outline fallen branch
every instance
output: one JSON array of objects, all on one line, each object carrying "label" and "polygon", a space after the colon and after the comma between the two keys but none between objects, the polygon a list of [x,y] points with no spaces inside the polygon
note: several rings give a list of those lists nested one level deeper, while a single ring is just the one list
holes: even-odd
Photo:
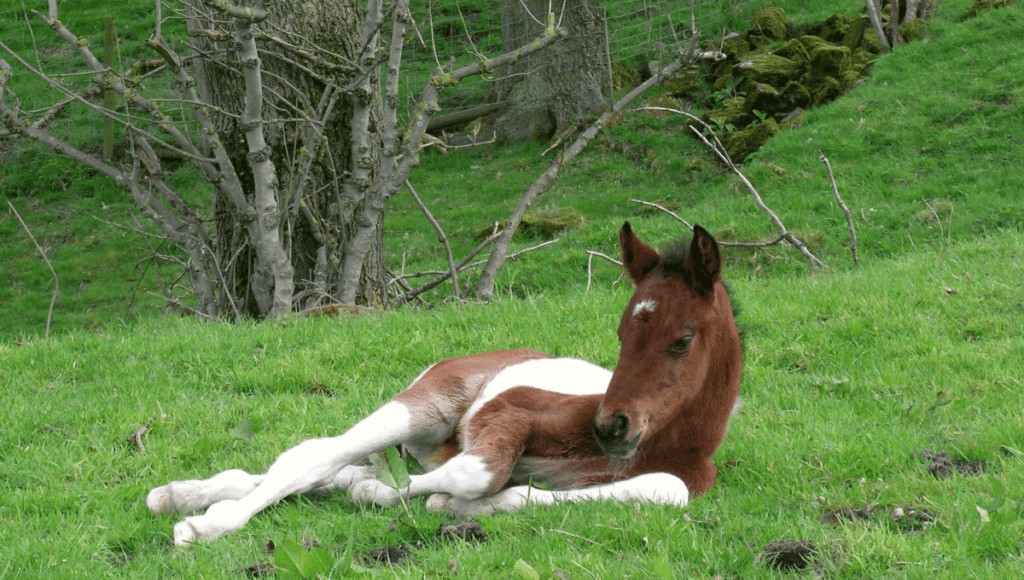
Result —
[{"label": "fallen branch", "polygon": [[145,447],[142,441],[142,437],[149,431],[149,425],[148,423],[141,426],[126,438],[127,441],[135,443],[140,453],[145,453],[146,451]]},{"label": "fallen branch", "polygon": [[460,298],[456,267],[453,258],[451,249],[444,231],[429,210],[416,193],[408,179],[405,182],[406,187],[414,199],[416,203],[424,213],[426,217],[438,234],[438,240],[444,248],[449,266],[449,273],[452,280],[453,288],[453,295],[456,299]]},{"label": "fallen branch", "polygon": [[51,272],[54,283],[54,287],[48,312],[44,336],[48,337],[51,325],[53,311],[56,298],[59,292],[59,279],[45,251],[40,245],[35,238],[24,221],[11,202],[7,201],[10,209],[17,218],[33,243]]},{"label": "fallen branch", "polygon": [[588,250],[587,283],[586,291],[589,291],[591,285],[592,273],[592,261],[595,256],[600,257],[616,265],[621,267],[622,263],[602,253]]},{"label": "fallen branch", "polygon": [[630,201],[650,207],[652,207],[669,215],[686,226],[689,230],[693,230],[693,226],[673,212],[658,204],[637,199],[630,199]]},{"label": "fallen branch", "polygon": [[804,243],[788,231],[779,217],[765,204],[760,195],[750,182],[736,166],[733,162],[712,128],[699,118],[687,112],[675,109],[662,107],[642,107],[635,110],[647,110],[671,112],[685,116],[702,126],[704,130],[715,142],[711,143],[705,134],[692,125],[690,127],[694,134],[736,175],[749,191],[758,207],[767,214],[780,233],[780,237],[797,247],[802,254],[814,265],[824,269],[828,269],[827,265],[811,253]]},{"label": "fallen branch", "polygon": [[855,230],[850,211],[845,204],[840,196],[831,166],[828,160],[820,150],[818,153],[819,158],[826,166],[834,195],[835,198],[845,215],[851,235],[851,241],[850,245],[855,266],[859,266],[859,262],[857,253],[856,238]]}]

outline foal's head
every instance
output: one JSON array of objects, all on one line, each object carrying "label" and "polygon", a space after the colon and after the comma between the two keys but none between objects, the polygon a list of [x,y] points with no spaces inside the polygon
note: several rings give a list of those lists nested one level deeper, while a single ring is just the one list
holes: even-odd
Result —
[{"label": "foal's head", "polygon": [[[719,281],[721,262],[718,244],[708,232],[696,225],[691,243],[671,247],[661,255],[636,237],[627,221],[621,230],[620,241],[624,267],[638,288],[623,314],[618,330],[621,353],[607,392],[594,420],[595,437],[607,455],[614,458],[630,458],[644,441],[671,426],[692,405],[708,407],[697,414],[707,424],[709,443],[691,441],[688,445],[717,447],[724,430],[724,423],[733,405],[738,384],[741,353],[731,305],[726,289]],[[704,428],[699,425],[687,425],[690,430]]]}]

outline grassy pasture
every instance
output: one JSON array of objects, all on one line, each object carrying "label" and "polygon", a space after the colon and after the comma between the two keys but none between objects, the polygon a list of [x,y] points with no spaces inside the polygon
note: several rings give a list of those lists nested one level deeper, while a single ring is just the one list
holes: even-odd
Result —
[{"label": "grassy pasture", "polygon": [[[422,532],[387,525],[400,511],[351,506],[343,495],[286,501],[256,517],[244,530],[208,546],[172,549],[168,533],[175,520],[148,515],[142,498],[149,489],[170,479],[203,476],[234,467],[262,471],[277,453],[305,438],[338,433],[402,388],[421,368],[439,358],[493,348],[527,346],[612,365],[616,352],[613,328],[630,291],[604,272],[591,292],[370,316],[229,327],[169,319],[0,347],[5,370],[1,385],[10,410],[2,428],[2,543],[8,547],[7,577],[92,576],[135,578],[232,576],[235,570],[269,559],[263,544],[315,540],[339,557],[351,540],[357,552],[428,539],[407,564],[381,573],[400,577],[445,576],[449,560],[456,556],[460,577],[513,577],[512,566],[521,558],[549,578],[555,569],[574,577],[659,577],[659,555],[668,554],[673,576],[774,577],[759,552],[773,540],[811,540],[821,550],[815,564],[832,577],[1009,577],[1024,571],[1020,482],[1024,471],[1024,435],[1021,418],[1024,341],[1020,314],[1024,292],[1024,234],[1006,230],[951,247],[869,265],[861,270],[805,279],[734,279],[746,347],[741,409],[718,456],[719,484],[684,510],[603,504],[565,506],[480,518],[490,540],[477,546],[429,542],[440,520],[412,502]],[[954,458],[987,461],[986,474],[936,479],[917,455],[924,449],[947,451]],[[844,508],[872,508],[873,518],[836,525],[819,521],[825,512]],[[891,516],[896,507],[932,514],[920,530]],[[146,423],[145,454],[124,438]],[[977,507],[987,510],[990,521],[982,524]]]},{"label": "grassy pasture", "polygon": [[[718,455],[719,484],[683,510],[608,504],[569,505],[480,519],[490,540],[477,546],[432,541],[440,519],[412,503],[420,531],[389,525],[401,512],[353,506],[341,496],[288,500],[256,517],[243,531],[209,545],[176,550],[169,539],[173,518],[153,518],[143,506],[146,491],[171,479],[208,476],[227,467],[262,471],[277,453],[305,438],[338,433],[404,387],[425,366],[441,358],[490,349],[526,346],[611,366],[617,354],[613,329],[630,292],[611,265],[595,260],[593,289],[586,293],[586,249],[614,254],[615,231],[625,217],[655,246],[681,235],[678,224],[628,202],[629,197],[676,202],[682,215],[726,239],[767,239],[773,232],[733,178],[711,170],[688,172],[686,162],[705,153],[682,132],[680,119],[632,116],[589,150],[540,203],[540,209],[575,208],[588,220],[553,246],[507,266],[498,283],[505,296],[489,305],[448,305],[347,319],[311,319],[258,325],[214,326],[124,310],[135,283],[144,309],[160,302],[144,293],[158,283],[133,265],[148,255],[147,239],[91,219],[90,212],[112,221],[126,219],[129,208],[110,185],[53,157],[5,157],[0,184],[44,246],[62,278],[53,338],[40,338],[50,297],[49,274],[11,213],[0,215],[0,389],[8,403],[0,429],[0,578],[104,577],[121,578],[241,578],[252,564],[271,561],[265,543],[316,540],[335,556],[424,540],[406,565],[356,573],[405,578],[450,577],[453,557],[460,578],[531,577],[515,564],[520,559],[544,578],[647,578],[824,576],[838,578],[1013,578],[1024,573],[1024,396],[1024,239],[1021,165],[1024,161],[1023,10],[1019,5],[964,20],[969,1],[949,0],[931,26],[928,39],[878,59],[866,85],[808,116],[800,128],[778,134],[744,169],[782,218],[833,270],[814,273],[791,250],[726,251],[728,279],[741,306],[745,346],[744,402]],[[479,229],[504,215],[547,162],[538,144],[471,153],[428,156],[413,181],[463,253]],[[411,271],[444,263],[434,235],[410,200],[400,196],[390,209],[391,263]],[[763,549],[776,540],[811,540],[819,550],[810,572],[782,574],[767,567]],[[829,156],[846,202],[856,213],[862,268],[850,266],[843,217],[834,205],[817,149]],[[986,461],[985,474],[938,479],[930,474],[921,450],[945,451],[956,459]],[[776,2],[794,15],[857,10],[857,1],[818,13],[824,3]],[[826,512],[863,508],[866,519],[821,522]],[[143,455],[125,437],[149,423]],[[514,250],[542,241],[525,235]]]}]

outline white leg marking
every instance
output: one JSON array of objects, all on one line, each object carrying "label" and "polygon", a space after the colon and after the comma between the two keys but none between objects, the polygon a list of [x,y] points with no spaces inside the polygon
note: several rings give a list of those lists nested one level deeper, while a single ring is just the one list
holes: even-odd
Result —
[{"label": "white leg marking", "polygon": [[374,479],[370,479],[356,483],[350,489],[353,500],[359,503],[373,503],[383,506],[391,506],[399,503],[399,493],[406,497],[414,497],[427,494],[443,493],[466,499],[478,498],[485,493],[491,482],[491,475],[482,459],[473,455],[462,453],[453,458],[440,467],[425,474],[410,476],[411,483],[407,488],[396,490]]},{"label": "white leg marking", "polygon": [[154,489],[148,494],[146,502],[151,512],[157,515],[176,513],[188,515],[207,508],[213,504],[227,499],[240,499],[252,491],[263,479],[263,475],[251,475],[241,470],[227,470],[207,480],[190,480],[173,482]]},{"label": "white leg marking", "polygon": [[439,495],[430,497],[426,506],[433,511],[446,511],[450,516],[463,517],[492,513],[497,511],[504,512],[517,511],[528,504],[550,505],[562,501],[614,500],[626,502],[648,502],[667,505],[685,506],[688,502],[688,490],[684,482],[674,475],[663,473],[652,473],[609,484],[598,485],[575,490],[551,491],[523,486],[510,487],[496,494],[475,499],[468,499]]},{"label": "white leg marking", "polygon": [[230,499],[211,505],[204,515],[186,518],[174,527],[174,542],[179,545],[195,542],[209,542],[223,535],[239,529],[256,513],[290,495],[313,491],[334,485],[344,467],[360,459],[408,439],[414,433],[409,411],[403,404],[392,401],[386,404],[343,434],[337,437],[307,440],[284,452],[272,465],[261,483],[245,496],[236,500]]}]

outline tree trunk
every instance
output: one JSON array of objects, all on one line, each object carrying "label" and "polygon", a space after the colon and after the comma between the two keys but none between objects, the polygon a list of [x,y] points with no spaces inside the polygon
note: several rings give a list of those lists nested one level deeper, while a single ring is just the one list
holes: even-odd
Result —
[{"label": "tree trunk", "polygon": [[[597,0],[578,0],[550,3],[546,0],[501,0],[503,50],[507,52],[527,44],[542,33],[548,23],[547,11],[550,4],[556,12],[553,18],[569,31],[566,38],[549,49],[522,59],[501,72],[496,88],[498,101],[509,105],[496,121],[496,130],[502,142],[522,142],[532,140],[547,140],[555,133],[589,115],[599,114],[608,108],[602,90],[607,84],[609,72],[603,21]],[[564,6],[564,13],[557,12]]]},{"label": "tree trunk", "polygon": [[[265,151],[250,151],[252,120],[246,118],[244,66],[235,47],[235,39],[216,37],[209,10],[202,0],[190,0],[188,28],[198,55],[193,62],[195,78],[201,99],[225,111],[211,116],[219,138],[239,178],[246,199],[260,217],[247,216],[221,187],[214,185],[214,254],[224,276],[218,311],[229,312],[231,308],[256,318],[280,314],[281,292],[288,293],[289,309],[314,306],[337,295],[345,249],[355,230],[354,220],[361,214],[362,200],[342,195],[343,181],[352,174],[351,133],[353,109],[352,95],[340,95],[319,130],[314,133],[302,119],[315,116],[330,99],[327,79],[340,78],[336,70],[304,61],[257,35],[263,89],[262,128]],[[292,0],[262,0],[269,17],[255,29],[299,48],[320,47],[353,62],[358,59],[363,9],[359,0],[314,0],[300,4]],[[379,307],[385,304],[382,227],[377,227],[363,266],[356,301]],[[260,244],[254,228],[272,229],[285,265],[272,266]],[[380,156],[379,140],[371,139],[359,162],[375,172]],[[272,171],[271,186],[262,198],[270,201],[262,208],[254,171]],[[302,172],[303,155],[319,145],[318,154],[306,174]],[[368,107],[372,124],[379,115],[379,105]],[[205,143],[207,151],[216,144]]]}]

